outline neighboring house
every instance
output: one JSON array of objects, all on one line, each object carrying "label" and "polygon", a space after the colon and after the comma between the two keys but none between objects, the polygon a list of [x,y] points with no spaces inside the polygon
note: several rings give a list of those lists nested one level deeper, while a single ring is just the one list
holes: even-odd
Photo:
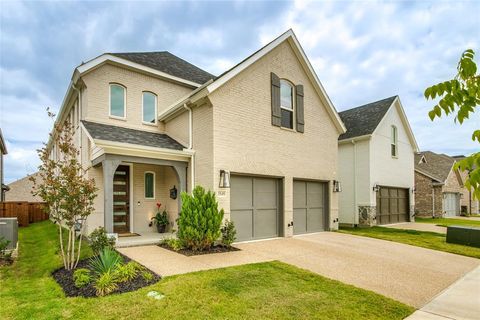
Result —
[{"label": "neighboring house", "polygon": [[[232,68],[217,77],[167,52],[104,54],[76,68],[57,121],[68,119],[74,124],[76,145],[81,148],[80,159],[89,177],[95,179],[99,192],[95,202],[95,212],[87,220],[87,232],[104,225],[108,232],[122,233],[131,232],[139,233],[152,232],[149,222],[156,210],[155,203],[160,202],[167,207],[171,222],[176,220],[181,205],[180,192],[192,190],[192,186],[200,185],[216,193],[220,207],[225,210],[225,219],[234,220],[238,240],[262,239],[338,228],[338,199],[333,190],[337,175],[338,136],[345,132],[345,128],[293,32],[289,30]],[[58,155],[53,139],[49,144],[53,158]]]},{"label": "neighboring house", "polygon": [[3,156],[7,154],[7,150],[4,138],[3,137],[1,129],[0,130],[0,201],[5,201],[5,195],[6,193],[9,189],[9,187],[4,184],[4,161]]},{"label": "neighboring house", "polygon": [[340,223],[347,225],[365,225],[370,226],[410,221],[413,214],[414,196],[413,192],[414,182],[414,154],[419,151],[416,141],[398,95],[338,113],[347,128],[347,132],[339,136],[339,179],[342,184],[342,190],[339,201],[339,211]]},{"label": "neighboring house", "polygon": [[461,214],[461,202],[465,188],[464,189],[462,175],[459,171],[454,169],[455,159],[444,154],[438,154],[430,151],[426,151],[415,154],[415,192],[416,196],[415,209],[416,216],[456,216]]},{"label": "neighboring house", "polygon": [[[474,214],[479,214],[480,212],[480,201],[474,197],[473,192],[473,191],[474,190],[470,191],[465,187],[464,186],[461,198],[461,212],[463,213]],[[463,183],[465,183],[465,181],[468,177],[469,173],[465,171],[460,171],[460,174],[462,178]],[[459,156],[455,156],[451,157],[453,158],[457,161],[459,161],[465,159],[466,157],[462,155],[457,155]]]},{"label": "neighboring house", "polygon": [[10,189],[6,196],[5,201],[32,202],[44,202],[39,196],[35,196],[32,194],[33,186],[33,182],[29,180],[32,176],[36,176],[38,180],[38,173],[34,173],[25,177],[8,184],[8,186]]}]

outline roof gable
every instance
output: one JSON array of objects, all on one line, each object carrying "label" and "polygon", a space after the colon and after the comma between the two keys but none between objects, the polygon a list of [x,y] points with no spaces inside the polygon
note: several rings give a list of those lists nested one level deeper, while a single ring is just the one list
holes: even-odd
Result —
[{"label": "roof gable", "polygon": [[[452,170],[456,160],[444,154],[439,154],[429,151],[424,152],[420,152],[415,155],[415,170],[428,176],[433,178],[438,181],[442,183],[446,181]],[[424,162],[420,161],[423,157],[426,161]]]},{"label": "roof gable", "polygon": [[339,140],[343,140],[366,135],[372,134],[378,126],[397,97],[396,95],[388,98],[367,104],[354,108],[340,112],[339,115],[346,127],[347,131],[341,135],[340,134]]},{"label": "roof gable", "polygon": [[301,46],[292,30],[290,29],[263,47],[252,54],[230,69],[223,73],[211,83],[207,83],[201,87],[197,91],[193,92],[177,102],[173,104],[162,113],[158,118],[162,121],[170,117],[182,108],[185,103],[192,103],[201,98],[215,91],[248,67],[256,62],[268,53],[285,41],[289,42],[297,58],[300,62],[308,77],[312,83],[320,99],[326,107],[328,113],[339,132],[344,133],[346,129],[330,99],[327,94]]}]

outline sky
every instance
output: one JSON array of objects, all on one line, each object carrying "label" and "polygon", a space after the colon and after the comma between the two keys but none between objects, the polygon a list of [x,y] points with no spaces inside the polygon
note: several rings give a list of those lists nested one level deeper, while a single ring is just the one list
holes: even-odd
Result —
[{"label": "sky", "polygon": [[480,1],[334,1],[296,2],[227,1],[97,2],[93,1],[31,2],[9,1],[1,0],[0,5],[0,126],[7,144],[8,154],[5,159],[5,182],[9,183],[37,170],[39,161],[35,150],[46,140],[53,124],[46,115],[45,108],[59,109],[75,67],[105,52],[168,51],[213,74],[218,75],[285,31],[292,27],[335,107],[340,111],[395,95],[399,95],[420,148],[454,155],[471,153],[479,150],[479,145],[471,140],[471,133],[480,126],[480,112],[462,125],[455,124],[453,116],[431,122],[427,114],[434,104],[424,99],[423,92],[426,87],[455,77],[457,61],[464,50],[470,47],[480,53]]}]

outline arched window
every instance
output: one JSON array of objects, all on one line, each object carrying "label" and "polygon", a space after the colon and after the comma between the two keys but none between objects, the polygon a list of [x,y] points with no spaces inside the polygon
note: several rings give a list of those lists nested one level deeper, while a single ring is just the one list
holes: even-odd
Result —
[{"label": "arched window", "polygon": [[391,128],[391,156],[393,157],[397,157],[398,155],[398,138],[397,127],[392,125]]},{"label": "arched window", "polygon": [[154,199],[155,197],[155,174],[154,172],[146,171],[144,175],[144,195],[146,199]]},{"label": "arched window", "polygon": [[294,101],[293,97],[294,93],[293,85],[289,82],[285,80],[280,80],[280,96],[281,118],[281,126],[287,128],[293,129],[294,109]]},{"label": "arched window", "polygon": [[157,112],[157,99],[156,95],[150,92],[143,92],[142,103],[142,119],[143,123],[148,124],[156,124]]},{"label": "arched window", "polygon": [[126,88],[118,84],[110,84],[110,116],[124,119],[126,116]]}]

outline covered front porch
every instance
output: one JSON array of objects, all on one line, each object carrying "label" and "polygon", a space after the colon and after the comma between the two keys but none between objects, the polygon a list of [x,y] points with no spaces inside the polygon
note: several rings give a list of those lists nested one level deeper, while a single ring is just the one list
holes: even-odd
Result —
[{"label": "covered front porch", "polygon": [[[186,191],[187,181],[187,168],[188,162],[183,161],[113,154],[105,154],[94,161],[94,166],[101,171],[103,178],[104,207],[103,224],[107,232],[116,234],[119,246],[130,246],[156,243],[167,237],[171,237],[177,228],[176,222],[181,204],[181,192]],[[166,227],[165,233],[158,233],[155,224],[152,224],[152,219],[158,212],[162,212],[167,211],[169,223]]]}]

